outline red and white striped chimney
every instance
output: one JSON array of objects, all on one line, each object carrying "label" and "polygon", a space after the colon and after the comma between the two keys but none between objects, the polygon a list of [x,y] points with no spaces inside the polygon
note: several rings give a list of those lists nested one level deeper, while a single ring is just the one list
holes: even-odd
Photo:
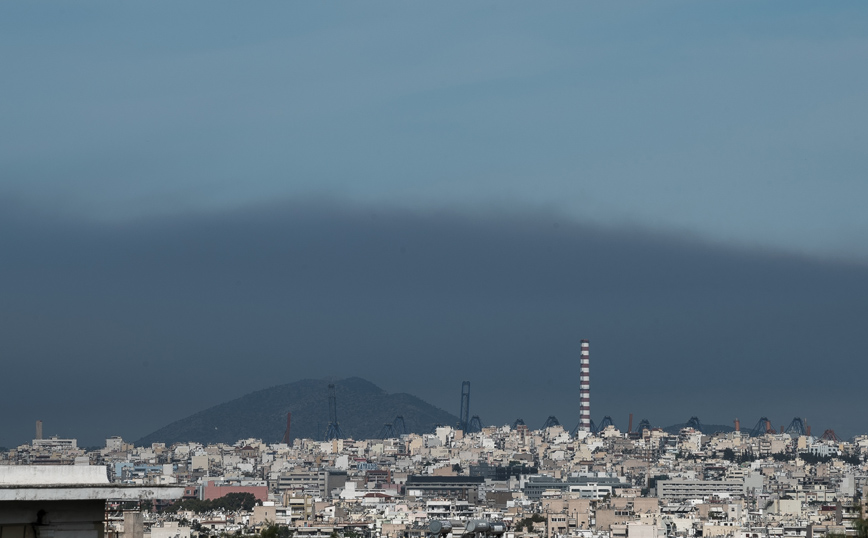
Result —
[{"label": "red and white striped chimney", "polygon": [[580,414],[579,429],[590,433],[591,429],[590,400],[590,380],[589,357],[589,341],[584,338],[581,342],[580,373]]}]

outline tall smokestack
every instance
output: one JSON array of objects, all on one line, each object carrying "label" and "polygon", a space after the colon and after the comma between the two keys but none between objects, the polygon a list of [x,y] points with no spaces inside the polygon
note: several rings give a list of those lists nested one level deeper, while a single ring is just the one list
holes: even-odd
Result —
[{"label": "tall smokestack", "polygon": [[36,434],[35,439],[39,440],[43,439],[43,424],[41,420],[37,420],[35,426],[36,430]]},{"label": "tall smokestack", "polygon": [[580,416],[579,429],[587,432],[591,432],[590,395],[590,380],[589,357],[589,341],[584,338],[581,342],[580,371]]}]

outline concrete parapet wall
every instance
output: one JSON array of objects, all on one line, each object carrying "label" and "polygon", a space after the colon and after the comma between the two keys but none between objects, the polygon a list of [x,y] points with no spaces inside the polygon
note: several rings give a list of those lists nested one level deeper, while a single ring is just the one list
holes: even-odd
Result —
[{"label": "concrete parapet wall", "polygon": [[74,466],[32,465],[13,465],[11,466],[0,466],[0,486],[37,486],[54,485],[58,486],[79,485],[104,485],[109,484],[108,474],[106,466],[88,466],[80,465]]}]

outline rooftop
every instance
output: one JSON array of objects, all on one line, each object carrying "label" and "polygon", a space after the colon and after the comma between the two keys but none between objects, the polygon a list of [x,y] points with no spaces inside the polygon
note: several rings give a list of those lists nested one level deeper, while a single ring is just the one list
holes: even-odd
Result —
[{"label": "rooftop", "polygon": [[37,465],[19,466],[0,466],[0,501],[89,500],[108,500],[175,499],[183,496],[184,488],[179,486],[130,486],[110,483],[106,466],[41,466]]}]

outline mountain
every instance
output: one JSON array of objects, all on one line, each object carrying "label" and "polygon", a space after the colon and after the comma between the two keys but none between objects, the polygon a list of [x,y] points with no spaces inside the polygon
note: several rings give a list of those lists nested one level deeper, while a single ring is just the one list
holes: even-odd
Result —
[{"label": "mountain", "polygon": [[[156,442],[170,444],[178,442],[221,443],[233,443],[244,438],[258,438],[270,443],[282,441],[286,425],[286,413],[292,412],[291,435],[292,439],[301,438],[323,439],[328,425],[328,381],[309,379],[257,391],[228,402],[217,405],[172,423],[135,441],[141,447]],[[437,424],[455,425],[458,421],[457,417],[407,393],[390,394],[367,380],[355,377],[335,382],[337,419],[346,437],[358,439],[377,437],[385,423],[391,423],[399,415],[403,416],[407,432],[420,433],[430,431]]]}]

